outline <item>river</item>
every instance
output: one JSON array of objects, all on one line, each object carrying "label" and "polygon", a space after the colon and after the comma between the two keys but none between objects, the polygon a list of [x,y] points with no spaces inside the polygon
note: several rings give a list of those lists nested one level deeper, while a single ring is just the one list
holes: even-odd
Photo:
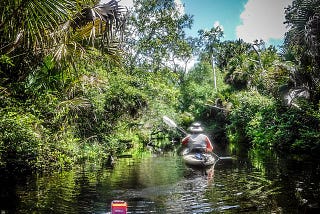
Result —
[{"label": "river", "polygon": [[256,151],[250,151],[241,156],[234,156],[233,160],[219,160],[214,168],[202,169],[190,168],[183,163],[181,157],[172,152],[158,155],[142,154],[137,157],[127,157],[119,158],[113,168],[109,168],[94,164],[83,166],[73,170],[46,175],[20,176],[9,176],[1,175],[0,214],[13,213],[110,213],[112,200],[122,200],[128,203],[128,213],[319,213],[320,193],[320,165],[318,160],[307,161],[297,158],[280,158],[270,154],[261,154]]}]

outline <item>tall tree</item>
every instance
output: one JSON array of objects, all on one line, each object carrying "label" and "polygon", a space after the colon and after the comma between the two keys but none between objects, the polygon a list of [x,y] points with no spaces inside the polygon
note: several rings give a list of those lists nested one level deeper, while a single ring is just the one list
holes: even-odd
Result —
[{"label": "tall tree", "polygon": [[304,87],[309,90],[312,100],[317,104],[320,99],[320,92],[319,88],[320,76],[320,27],[320,1],[316,0],[294,0],[292,4],[285,11],[286,22],[289,28],[289,30],[286,35],[285,42],[286,52],[288,53],[292,52],[296,62],[299,66],[299,69],[293,73],[292,78],[296,87]]},{"label": "tall tree", "polygon": [[157,71],[165,67],[169,67],[174,70],[177,70],[179,60],[185,59],[186,57],[191,55],[191,47],[185,39],[186,36],[184,30],[186,28],[191,28],[192,20],[190,15],[182,14],[174,0],[136,0],[134,3],[134,9],[128,21],[127,27],[126,38],[128,46],[126,48],[128,55],[128,61],[130,69],[133,70],[135,66],[139,66],[143,67],[147,70],[153,71]]},{"label": "tall tree", "polygon": [[220,28],[222,27],[216,26],[218,27],[213,27],[212,29],[208,31],[202,30],[199,31],[201,46],[203,46],[204,50],[208,55],[207,57],[209,57],[208,61],[210,61],[214,74],[214,87],[216,91],[217,89],[216,73],[215,64],[215,60],[217,53],[217,49],[220,42],[220,40],[223,35],[223,30]]}]

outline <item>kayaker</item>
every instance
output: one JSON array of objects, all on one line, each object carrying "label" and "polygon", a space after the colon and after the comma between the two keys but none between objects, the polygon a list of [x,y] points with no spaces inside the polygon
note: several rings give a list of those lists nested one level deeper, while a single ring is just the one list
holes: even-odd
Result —
[{"label": "kayaker", "polygon": [[189,127],[189,131],[192,133],[186,136],[186,137],[182,139],[182,145],[187,146],[189,150],[189,152],[204,152],[208,153],[212,152],[213,148],[212,144],[210,140],[206,135],[202,133],[203,131],[203,129],[200,123],[196,122],[191,125],[191,127]]}]

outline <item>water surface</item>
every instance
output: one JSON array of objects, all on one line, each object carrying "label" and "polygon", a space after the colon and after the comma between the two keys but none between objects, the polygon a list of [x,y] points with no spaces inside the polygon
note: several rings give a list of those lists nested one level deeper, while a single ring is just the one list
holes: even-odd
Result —
[{"label": "water surface", "polygon": [[319,194],[320,190],[319,177],[320,164],[316,161],[301,161],[294,159],[280,159],[276,157],[267,157],[251,152],[247,158],[236,157],[232,160],[222,160],[217,163],[214,168],[202,169],[196,169],[186,166],[180,157],[172,153],[154,156],[150,155],[133,158],[119,158],[113,169],[95,165],[86,166],[67,172],[61,172],[46,176],[42,175],[19,177],[1,176],[0,214],[9,213],[109,213],[111,200],[125,200],[128,204],[128,213],[263,213],[317,213],[319,209]]}]

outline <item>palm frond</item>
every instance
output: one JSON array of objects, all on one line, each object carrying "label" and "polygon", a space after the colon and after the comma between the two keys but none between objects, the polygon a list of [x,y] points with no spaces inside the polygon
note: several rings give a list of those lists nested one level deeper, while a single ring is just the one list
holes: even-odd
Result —
[{"label": "palm frond", "polygon": [[[82,54],[84,53],[85,47],[92,47],[101,50],[103,53],[111,55],[115,57],[120,54],[120,47],[122,39],[122,34],[126,17],[124,13],[125,8],[119,6],[117,0],[112,0],[105,4],[100,4],[91,8],[85,8],[72,19],[72,21],[65,23],[62,28],[61,26],[59,31],[55,31],[55,37],[61,40],[58,44],[68,44],[72,43],[74,45],[63,46],[66,47],[74,47],[73,50],[78,50]],[[70,52],[66,51],[62,52],[61,49],[56,49],[55,53],[56,59],[61,60],[63,56],[62,53],[66,56]]]},{"label": "palm frond", "polygon": [[48,0],[44,1],[34,0],[17,1],[7,0],[3,0],[1,3],[2,12],[1,17],[0,31],[2,35],[0,39],[1,43],[0,50],[3,53],[8,53],[16,49],[17,44],[29,49],[36,49],[48,47],[49,36],[48,38],[48,32],[52,31],[58,27],[62,23],[66,21],[70,18],[70,15],[76,11],[76,6],[75,1],[67,0]]},{"label": "palm frond", "polygon": [[[83,52],[85,46],[92,46],[99,49],[113,49],[121,39],[122,35],[122,29],[125,23],[124,8],[120,7],[116,0],[112,0],[106,4],[102,4],[92,7],[87,7],[77,14],[79,6],[78,1],[70,0],[48,0],[44,1],[34,0],[27,0],[23,1],[17,0],[2,0],[0,5],[3,10],[0,14],[0,31],[1,35],[0,42],[0,54],[7,54],[17,49],[18,46],[28,49],[32,49],[36,53],[50,53],[54,52],[56,59],[61,59],[66,56],[73,50]],[[86,3],[91,1],[87,0]]]}]

